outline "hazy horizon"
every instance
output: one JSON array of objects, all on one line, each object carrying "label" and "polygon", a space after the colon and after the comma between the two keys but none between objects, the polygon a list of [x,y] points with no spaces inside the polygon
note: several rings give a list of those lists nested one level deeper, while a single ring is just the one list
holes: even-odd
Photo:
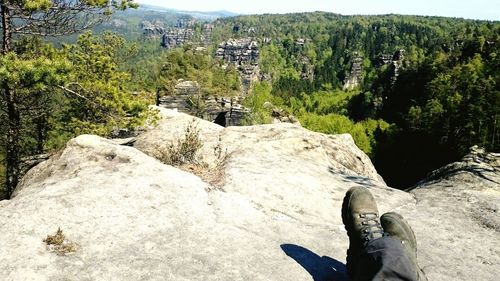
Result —
[{"label": "hazy horizon", "polygon": [[276,0],[272,1],[266,0],[255,0],[251,1],[247,0],[214,0],[210,1],[194,0],[173,1],[171,0],[137,0],[138,3],[159,6],[173,9],[191,11],[202,11],[207,12],[224,10],[235,13],[242,14],[286,13],[301,12],[323,11],[347,15],[360,14],[366,15],[385,14],[395,14],[412,15],[435,16],[454,17],[483,20],[500,20],[500,3],[496,0],[478,0],[474,1],[460,0],[456,1],[448,0],[381,0],[377,1],[369,0],[357,0],[345,1],[323,0],[292,1]]}]

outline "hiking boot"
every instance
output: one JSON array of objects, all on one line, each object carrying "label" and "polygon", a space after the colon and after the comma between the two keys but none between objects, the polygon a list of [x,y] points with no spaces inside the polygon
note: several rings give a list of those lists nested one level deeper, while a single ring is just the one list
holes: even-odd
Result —
[{"label": "hiking boot", "polygon": [[423,281],[428,281],[425,275],[418,265],[417,260],[417,245],[416,238],[413,231],[408,223],[404,219],[401,215],[393,212],[389,212],[382,215],[380,219],[383,228],[386,233],[390,236],[401,241],[404,249],[411,262],[416,273],[417,271],[418,280]]},{"label": "hiking boot", "polygon": [[349,188],[344,198],[342,208],[342,219],[350,241],[348,250],[347,251],[347,262],[346,266],[349,275],[352,277],[361,252],[366,246],[369,241],[383,237],[384,232],[379,220],[377,205],[372,195],[368,189],[360,186]]}]

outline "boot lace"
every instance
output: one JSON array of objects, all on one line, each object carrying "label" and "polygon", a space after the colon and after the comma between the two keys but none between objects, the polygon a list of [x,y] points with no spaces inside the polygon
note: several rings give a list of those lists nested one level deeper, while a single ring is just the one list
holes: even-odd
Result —
[{"label": "boot lace", "polygon": [[364,244],[368,243],[371,240],[385,236],[386,236],[378,218],[378,214],[374,213],[365,213],[361,214],[358,215],[361,219],[361,238]]}]

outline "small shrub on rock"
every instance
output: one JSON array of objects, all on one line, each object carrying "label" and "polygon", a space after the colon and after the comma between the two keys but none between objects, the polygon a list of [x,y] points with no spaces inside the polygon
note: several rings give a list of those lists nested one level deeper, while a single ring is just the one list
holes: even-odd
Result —
[{"label": "small shrub on rock", "polygon": [[197,158],[197,153],[203,146],[199,133],[200,131],[196,124],[194,120],[190,123],[189,123],[184,132],[184,136],[177,140],[177,142],[169,145],[166,150],[160,152],[160,160],[164,163],[169,165],[178,166],[186,164],[196,164],[199,162]]},{"label": "small shrub on rock", "polygon": [[206,162],[198,155],[200,150],[203,146],[200,136],[200,131],[194,120],[185,128],[184,133],[180,138],[167,146],[166,149],[160,150],[157,153],[159,160],[168,165],[174,166],[198,176],[204,181],[210,185],[210,191],[214,188],[218,188],[223,185],[224,179],[224,165],[229,156],[227,149],[222,148],[220,136],[218,144],[214,148],[213,152],[215,157],[214,162],[210,164]]}]

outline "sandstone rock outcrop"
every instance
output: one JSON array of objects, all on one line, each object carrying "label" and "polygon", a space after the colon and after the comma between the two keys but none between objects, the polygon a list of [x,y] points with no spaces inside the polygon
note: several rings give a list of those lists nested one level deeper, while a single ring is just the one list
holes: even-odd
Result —
[{"label": "sandstone rock outcrop", "polygon": [[390,66],[392,71],[391,82],[393,84],[397,81],[401,67],[403,66],[404,55],[405,51],[404,49],[400,49],[393,54],[381,54],[379,58],[379,63],[382,64],[388,65]]},{"label": "sandstone rock outcrop", "polygon": [[251,86],[251,83],[259,79],[259,67],[258,63],[259,57],[259,52],[258,43],[251,38],[243,38],[241,39],[231,39],[218,45],[218,49],[216,50],[215,57],[225,61],[226,63],[235,65],[239,71],[241,75],[244,88],[244,93],[247,93]]},{"label": "sandstone rock outcrop", "polygon": [[299,62],[301,66],[300,69],[300,78],[304,80],[308,80],[311,82],[315,81],[314,80],[314,65],[313,65],[308,57],[301,55],[299,56],[298,57],[298,64]]},{"label": "sandstone rock outcrop", "polygon": [[209,121],[214,122],[222,126],[237,126],[242,124],[244,119],[250,110],[237,103],[235,98],[231,99],[231,98],[208,96],[203,95],[199,84],[195,81],[186,81],[181,79],[175,87],[173,95],[161,95],[157,96],[156,104],[163,108],[172,109],[184,113],[195,115]]},{"label": "sandstone rock outcrop", "polygon": [[123,20],[119,19],[113,19],[111,20],[102,24],[105,26],[115,28],[122,28],[127,26],[127,22]]},{"label": "sandstone rock outcrop", "polygon": [[273,105],[272,104],[268,102],[267,105],[265,102],[264,106],[269,106],[272,108],[271,115],[273,118],[273,123],[291,123],[298,126],[301,126],[299,119],[289,113],[278,107],[273,107]]},{"label": "sandstone rock outcrop", "polygon": [[[392,54],[381,54],[375,62],[379,67],[383,65],[388,65],[392,73],[391,72],[390,81],[393,85],[397,80],[399,76],[400,70],[403,65],[404,55],[405,49],[401,49]],[[349,72],[346,76],[343,87],[344,90],[352,90],[359,86],[363,79],[362,75],[363,69],[363,56],[357,52],[354,52],[352,56],[351,67]]]},{"label": "sandstone rock outcrop", "polygon": [[[203,145],[200,153],[209,164],[213,159],[214,147],[221,146],[229,153],[224,166],[225,177],[221,186],[213,188],[196,176],[164,164],[149,156],[179,137],[194,117],[166,109],[159,109],[162,119],[156,126],[137,138],[135,147],[121,146],[117,142],[93,136],[81,136],[70,141],[64,150],[29,171],[16,191],[13,200],[0,202],[0,253],[0,276],[5,280],[319,280],[346,280],[344,261],[348,240],[339,214],[345,190],[358,184],[368,187],[375,195],[381,212],[396,210],[406,216],[415,230],[419,244],[419,260],[430,280],[495,280],[499,273],[498,264],[499,232],[471,216],[467,208],[477,203],[462,196],[479,194],[488,195],[491,202],[498,202],[499,195],[498,186],[486,180],[481,188],[470,190],[478,178],[483,181],[483,177],[471,174],[469,183],[455,190],[448,184],[462,183],[459,177],[454,183],[441,181],[419,187],[411,194],[389,188],[378,175],[366,155],[357,148],[349,135],[331,136],[312,132],[291,124],[224,128],[202,120],[197,120]],[[43,240],[59,228],[64,231],[67,239],[79,245],[75,253],[59,255],[49,251]]]},{"label": "sandstone rock outcrop", "polygon": [[166,29],[165,28],[163,23],[159,22],[154,22],[144,21],[140,23],[140,27],[143,31],[144,34],[147,35],[151,36],[158,35],[158,36],[164,34]]},{"label": "sandstone rock outcrop", "polygon": [[[186,18],[188,19],[179,19],[173,27],[169,28],[163,28],[160,33],[159,28],[149,28],[145,29],[146,34],[152,33],[153,34],[159,33],[158,34],[162,35],[161,42],[161,46],[167,49],[175,48],[180,47],[188,43],[191,43],[195,45],[201,44],[202,46],[207,47],[211,44],[211,38],[214,25],[210,24],[203,24],[201,27],[201,33],[199,36],[195,36],[195,26],[198,22],[194,19]],[[153,29],[153,32],[148,31],[151,29]]]},{"label": "sandstone rock outcrop", "polygon": [[208,47],[212,42],[212,35],[213,29],[216,27],[212,24],[203,24],[202,26],[202,30],[201,41],[205,47]]},{"label": "sandstone rock outcrop", "polygon": [[231,39],[227,41],[220,44],[219,45],[217,50],[215,56],[228,62],[236,65],[249,64],[254,64],[258,63],[259,54],[257,42],[249,38],[244,38],[242,39]]},{"label": "sandstone rock outcrop", "polygon": [[363,57],[359,54],[356,51],[353,55],[352,64],[351,69],[349,73],[346,77],[343,88],[345,90],[352,90],[359,86],[361,82],[362,77],[363,63]]},{"label": "sandstone rock outcrop", "polygon": [[185,44],[186,43],[190,42],[194,34],[194,30],[189,28],[173,28],[169,29],[163,33],[162,38],[161,46],[167,49],[169,49],[179,47]]},{"label": "sandstone rock outcrop", "polygon": [[162,95],[157,97],[157,105],[169,109],[176,109],[182,112],[186,113],[190,113],[190,106],[188,101],[191,99],[198,99],[200,94],[200,88],[199,84],[195,81],[189,81],[179,80],[174,89],[174,93],[171,95]]}]

